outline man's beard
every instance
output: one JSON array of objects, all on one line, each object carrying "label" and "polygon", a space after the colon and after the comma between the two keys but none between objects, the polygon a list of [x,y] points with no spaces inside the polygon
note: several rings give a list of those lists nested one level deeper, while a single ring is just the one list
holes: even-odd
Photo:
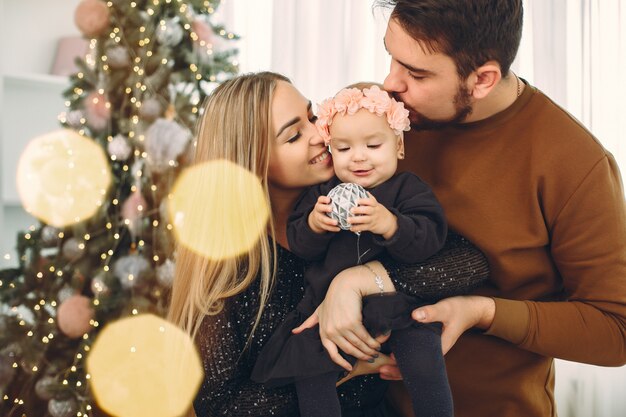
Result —
[{"label": "man's beard", "polygon": [[412,109],[410,109],[410,118],[411,128],[417,130],[423,130],[442,129],[451,126],[457,125],[464,121],[473,110],[471,102],[471,95],[467,88],[461,85],[460,84],[458,90],[453,102],[455,109],[455,113],[451,118],[443,119],[431,119]]}]

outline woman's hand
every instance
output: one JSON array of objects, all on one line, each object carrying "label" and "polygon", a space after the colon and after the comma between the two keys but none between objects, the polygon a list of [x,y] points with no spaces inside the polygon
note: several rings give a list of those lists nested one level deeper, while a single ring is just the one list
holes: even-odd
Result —
[{"label": "woman's hand", "polygon": [[[353,371],[352,365],[339,354],[339,349],[346,353],[363,361],[373,360],[380,347],[380,343],[370,336],[362,323],[361,308],[361,297],[359,293],[349,288],[344,288],[331,294],[330,288],[325,300],[311,316],[298,327],[291,331],[296,334],[319,323],[320,337],[323,345],[334,362],[348,371]],[[326,308],[326,303],[336,306],[334,310]]]},{"label": "woman's hand", "polygon": [[441,322],[443,324],[442,337],[442,348],[444,356],[449,351],[463,333],[470,328],[475,327],[485,330],[491,326],[495,313],[495,303],[492,298],[479,296],[457,296],[444,299],[435,304],[421,307],[412,312],[412,318],[421,323]]},{"label": "woman's hand", "polygon": [[[319,323],[320,335],[323,344],[333,361],[348,371],[352,371],[352,367],[339,353],[339,349],[344,352],[359,359],[367,361],[373,359],[380,348],[380,343],[369,334],[362,323],[362,297],[380,291],[370,270],[362,266],[355,266],[347,269],[338,274],[332,281],[325,298],[314,314],[292,332],[298,333]],[[383,267],[377,262],[371,262],[367,264],[383,279],[385,291],[394,291],[394,286]]]}]

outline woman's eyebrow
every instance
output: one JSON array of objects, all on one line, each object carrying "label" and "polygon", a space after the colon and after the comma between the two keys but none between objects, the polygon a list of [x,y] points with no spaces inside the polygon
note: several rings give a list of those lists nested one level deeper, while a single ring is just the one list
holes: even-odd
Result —
[{"label": "woman's eyebrow", "polygon": [[[276,136],[278,137],[284,130],[301,120],[299,116],[295,117],[283,125],[279,130]],[[312,106],[312,105],[311,101],[308,101],[307,109],[307,113],[309,112]]]}]

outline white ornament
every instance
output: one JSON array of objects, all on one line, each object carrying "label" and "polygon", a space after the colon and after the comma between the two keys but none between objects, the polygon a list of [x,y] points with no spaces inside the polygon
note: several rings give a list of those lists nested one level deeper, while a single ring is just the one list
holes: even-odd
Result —
[{"label": "white ornament", "polygon": [[35,316],[31,309],[30,309],[24,305],[20,305],[15,309],[15,314],[18,319],[22,319],[29,325],[34,325],[35,323]]},{"label": "white ornament", "polygon": [[79,241],[73,237],[66,240],[63,244],[62,248],[62,252],[63,256],[66,260],[73,261],[77,259],[83,254],[84,244],[79,243]]},{"label": "white ornament", "polygon": [[115,46],[107,50],[107,61],[109,65],[113,68],[118,69],[127,67],[130,63],[130,57],[128,51],[125,47],[121,46]]},{"label": "white ornament", "polygon": [[150,269],[150,264],[143,256],[136,254],[125,256],[117,260],[113,266],[113,274],[120,282],[123,288],[128,290],[138,285]]},{"label": "white ornament", "polygon": [[115,157],[116,160],[126,161],[132,152],[132,148],[129,143],[127,138],[121,134],[117,134],[107,145],[107,150],[110,155]]},{"label": "white ornament", "polygon": [[49,246],[53,246],[57,244],[59,239],[59,234],[60,230],[50,225],[45,225],[41,230],[41,239],[44,245]]},{"label": "white ornament", "polygon": [[156,268],[156,274],[158,282],[162,285],[168,288],[172,286],[174,280],[175,270],[175,263],[168,258],[164,263]]},{"label": "white ornament", "polygon": [[77,293],[76,292],[73,288],[66,286],[59,290],[59,291],[57,295],[58,304],[60,305],[61,304],[65,301],[72,296],[73,296]]},{"label": "white ornament", "polygon": [[70,417],[75,416],[78,409],[78,404],[74,398],[71,397],[66,399],[51,399],[48,404],[48,410],[49,414],[53,417]]},{"label": "white ornament", "polygon": [[152,98],[148,98],[143,101],[141,106],[139,110],[139,115],[144,119],[150,121],[154,120],[160,116],[163,110],[162,106],[158,99]]},{"label": "white ornament", "polygon": [[81,110],[73,110],[69,112],[68,112],[66,116],[66,120],[69,126],[73,128],[74,129],[79,129],[83,126],[83,122],[85,117],[84,112]]},{"label": "white ornament", "polygon": [[158,118],[150,127],[146,133],[145,138],[145,147],[148,162],[152,171],[159,173],[164,171],[175,164],[176,159],[183,153],[187,146],[191,137],[191,133],[188,129],[173,121],[162,118]]},{"label": "white ornament", "polygon": [[351,209],[358,206],[357,201],[362,198],[368,198],[367,193],[363,187],[354,183],[341,183],[332,189],[328,194],[328,196],[331,200],[332,212],[328,213],[328,216],[338,221],[338,226],[344,230],[350,230],[351,225],[347,221],[347,217],[354,217],[350,212]]},{"label": "white ornament", "polygon": [[157,27],[156,32],[156,37],[159,43],[166,46],[173,47],[179,44],[183,37],[183,30],[180,25],[177,19],[169,19]]},{"label": "white ornament", "polygon": [[57,382],[55,378],[49,375],[48,375],[39,379],[35,385],[35,392],[40,399],[45,400],[51,400],[54,395],[50,388],[54,386]]}]

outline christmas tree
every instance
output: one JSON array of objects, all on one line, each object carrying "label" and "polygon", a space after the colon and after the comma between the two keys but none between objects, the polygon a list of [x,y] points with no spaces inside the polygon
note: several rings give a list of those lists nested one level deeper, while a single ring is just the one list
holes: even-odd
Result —
[{"label": "christmas tree", "polygon": [[112,181],[92,217],[62,227],[43,220],[40,225],[18,235],[17,247],[19,267],[0,271],[0,416],[87,416],[103,414],[94,402],[85,365],[92,344],[105,324],[125,317],[148,312],[164,317],[175,264],[174,243],[166,211],[169,191],[181,169],[188,163],[193,147],[192,134],[204,97],[219,83],[237,72],[236,50],[228,45],[238,37],[211,21],[220,0],[83,0],[75,10],[76,25],[90,42],[87,57],[76,61],[80,71],[70,77],[71,86],[65,93],[67,109],[60,117],[62,125],[99,145],[106,153]]}]

